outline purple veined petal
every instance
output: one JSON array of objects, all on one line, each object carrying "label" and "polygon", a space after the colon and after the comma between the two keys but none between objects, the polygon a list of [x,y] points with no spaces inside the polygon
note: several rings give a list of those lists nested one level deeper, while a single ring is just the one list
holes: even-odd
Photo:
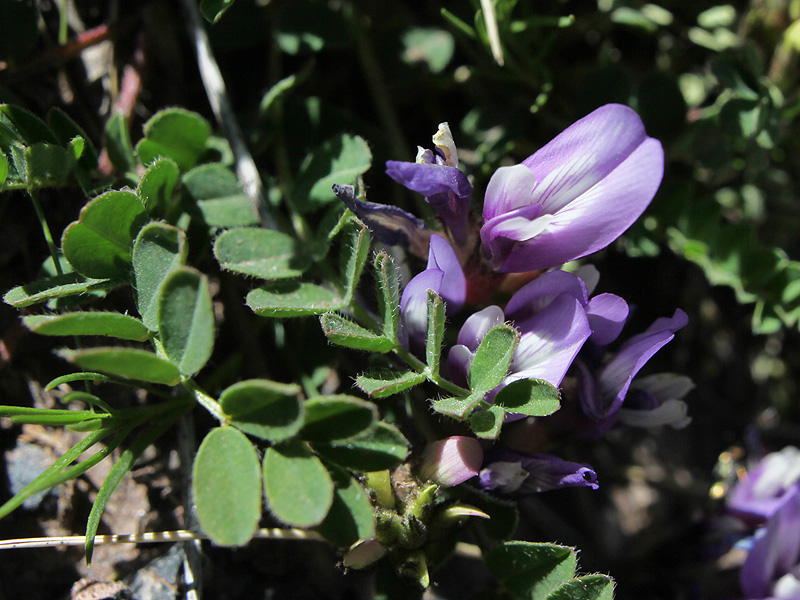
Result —
[{"label": "purple veined petal", "polygon": [[657,373],[641,378],[637,378],[635,385],[636,389],[645,391],[653,397],[659,402],[663,402],[670,399],[683,399],[690,391],[696,387],[692,379],[686,376],[674,373]]},{"label": "purple veined petal", "polygon": [[444,275],[442,271],[435,269],[428,269],[417,275],[406,285],[401,297],[401,319],[402,329],[400,333],[402,342],[408,347],[412,345],[424,345],[427,329],[427,290],[431,289],[439,293]]},{"label": "purple veined petal", "polygon": [[459,484],[478,474],[483,460],[483,451],[479,442],[473,438],[462,436],[453,436],[451,437],[428,444],[423,452],[418,473],[424,479],[433,481],[445,487],[451,487]]},{"label": "purple veined petal", "polygon": [[600,420],[604,418],[604,404],[600,393],[597,379],[592,369],[579,357],[572,363],[577,371],[578,385],[578,394],[581,407],[584,414],[589,417],[596,420]]},{"label": "purple veined petal", "polygon": [[518,379],[529,378],[543,379],[555,386],[559,385],[578,352],[591,333],[590,327],[581,303],[568,293],[563,293],[553,300],[545,309],[525,321],[525,327],[520,329],[522,335],[510,367],[511,374],[504,380],[505,384]]},{"label": "purple veined petal", "polygon": [[475,355],[467,346],[459,344],[451,347],[448,353],[447,364],[447,370],[448,378],[454,383],[463,387],[468,387],[468,376],[471,365]]},{"label": "purple veined petal", "polygon": [[676,331],[686,325],[688,321],[687,314],[678,308],[672,318],[660,318],[643,333],[633,337],[624,343],[614,358],[604,367],[599,376],[600,390],[601,395],[606,405],[604,415],[609,416],[615,413],[621,406],[633,378],[644,365],[659,349],[672,340]]},{"label": "purple veined petal", "polygon": [[[537,183],[536,178],[531,170],[520,163],[519,165],[498,168],[492,176],[487,186],[483,210],[483,219],[486,224],[496,217],[524,207],[536,206],[533,193]],[[542,209],[538,207],[538,212],[528,218],[534,218],[542,213]]]},{"label": "purple veined petal", "polygon": [[444,273],[439,292],[447,304],[446,308],[448,314],[452,314],[460,309],[464,302],[466,295],[466,279],[462,268],[454,251],[446,240],[437,234],[432,234],[430,241],[427,269],[438,269]]},{"label": "purple veined petal", "polygon": [[466,237],[472,187],[465,174],[457,168],[445,165],[394,161],[386,161],[386,173],[399,183],[411,190],[422,194],[452,233],[457,242],[462,243]]},{"label": "purple veined petal", "polygon": [[[607,246],[621,235],[644,211],[656,193],[663,175],[663,151],[659,142],[648,137],[620,164],[603,179],[558,210],[550,225],[537,236],[527,241],[517,243],[502,255],[504,236],[498,235],[489,241],[493,267],[500,272],[522,272],[553,267],[590,254]],[[553,214],[545,205],[545,212]]]},{"label": "purple veined petal", "polygon": [[573,124],[522,163],[531,170],[538,183],[535,193],[535,202],[543,205],[548,213],[556,213],[606,177],[617,168],[648,139],[640,117],[629,107],[618,104],[609,104],[599,108]]},{"label": "purple veined petal", "polygon": [[621,297],[608,293],[604,293],[591,298],[585,308],[593,334],[590,339],[596,344],[603,345],[609,344],[618,337],[629,315],[629,308],[627,302]]},{"label": "purple veined petal", "polygon": [[[481,230],[481,235],[489,240],[499,239],[514,242],[525,242],[534,238],[548,229],[555,219],[555,215],[543,213],[539,205],[528,205],[498,216],[487,222]],[[493,249],[490,241],[487,245],[489,249]]]},{"label": "purple veined petal", "polygon": [[581,266],[575,271],[575,275],[582,279],[586,285],[587,293],[591,295],[599,282],[600,274],[597,268],[591,264],[586,264]]},{"label": "purple veined petal", "polygon": [[[531,494],[566,487],[583,486],[598,489],[597,476],[594,470],[587,464],[569,462],[551,454],[541,453],[532,454],[505,449],[493,451],[486,461],[486,466],[480,471],[479,482],[485,489],[494,489],[502,493],[515,493],[519,495]],[[527,477],[523,477],[519,467],[527,473]]]},{"label": "purple veined petal", "polygon": [[519,289],[507,303],[505,311],[507,317],[516,322],[518,327],[522,329],[526,320],[546,308],[557,296],[566,293],[578,300],[583,307],[588,303],[588,296],[584,282],[574,275],[565,271],[553,271],[544,274]]},{"label": "purple veined petal", "polygon": [[411,252],[419,256],[424,256],[426,251],[431,233],[424,221],[405,211],[396,206],[386,205],[360,200],[355,195],[355,188],[350,185],[333,185],[333,191],[338,198],[369,227],[373,234],[382,242],[387,245],[398,245],[409,248]]},{"label": "purple veined petal", "polygon": [[473,314],[467,318],[458,334],[457,343],[467,348],[473,352],[476,351],[481,342],[490,329],[505,322],[505,317],[502,309],[496,305],[491,305]]},{"label": "purple veined petal", "polygon": [[791,445],[778,452],[770,453],[759,461],[731,490],[728,496],[727,507],[729,511],[749,524],[760,524],[770,518],[786,500],[786,498],[800,483],[800,450]]},{"label": "purple veined petal", "polygon": [[795,487],[792,493],[769,520],[762,535],[756,539],[740,571],[740,584],[746,598],[751,599],[778,597],[774,594],[773,583],[794,569],[800,562],[800,487]]},{"label": "purple veined petal", "polygon": [[649,410],[620,408],[616,413],[618,422],[628,426],[648,428],[668,425],[676,429],[684,428],[692,421],[688,414],[688,408],[685,402],[675,399],[669,399],[653,409]]}]

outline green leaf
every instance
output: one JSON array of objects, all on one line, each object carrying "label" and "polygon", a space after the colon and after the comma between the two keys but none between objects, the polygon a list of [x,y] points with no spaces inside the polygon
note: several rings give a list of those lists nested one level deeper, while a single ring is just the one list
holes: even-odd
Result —
[{"label": "green leaf", "polygon": [[201,0],[200,5],[200,10],[204,18],[211,23],[216,23],[222,16],[233,4],[234,0]]},{"label": "green leaf", "polygon": [[433,401],[431,406],[433,410],[441,414],[461,420],[465,419],[478,405],[483,398],[485,394],[484,392],[476,392],[465,398],[454,397],[441,399]]},{"label": "green leaf", "polygon": [[303,439],[318,442],[332,442],[364,434],[374,429],[378,418],[377,410],[374,404],[351,396],[340,394],[341,395],[322,396],[306,401],[305,406],[306,411],[305,422],[300,434]]},{"label": "green leaf", "polygon": [[537,379],[522,379],[510,383],[502,388],[495,397],[494,404],[511,413],[533,416],[547,416],[557,411],[560,406],[560,394],[558,389],[548,382]]},{"label": "green leaf", "polygon": [[8,174],[8,162],[4,154],[0,151],[0,185],[6,181]]},{"label": "green leaf", "polygon": [[336,313],[326,313],[320,316],[320,321],[323,331],[330,342],[344,347],[384,353],[392,350],[395,344],[387,338],[376,334],[364,328],[350,320]]},{"label": "green leaf", "polygon": [[92,431],[68,450],[49,467],[10,499],[0,506],[0,520],[22,504],[28,498],[38,493],[52,488],[62,483],[76,478],[101,461],[112,452],[123,439],[124,433],[118,435],[92,456],[73,466],[69,466],[95,444],[101,441],[113,432],[111,428]]},{"label": "green leaf", "polygon": [[37,315],[24,317],[23,322],[31,331],[44,335],[64,336],[69,335],[103,335],[123,339],[141,341],[148,339],[148,331],[141,321],[133,317],[119,313],[111,312],[75,312],[56,315]]},{"label": "green leaf", "polygon": [[363,391],[371,397],[376,398],[382,398],[390,396],[415,386],[425,381],[426,375],[410,371],[403,372],[393,371],[360,374],[356,380],[356,385]]},{"label": "green leaf", "polygon": [[145,325],[151,331],[156,331],[158,327],[158,290],[169,274],[184,264],[188,250],[185,241],[185,233],[177,227],[153,222],[142,228],[133,246],[132,260],[137,308]]},{"label": "green leaf", "polygon": [[329,511],[323,522],[318,526],[318,531],[330,541],[339,546],[349,546],[358,540],[373,538],[375,533],[375,519],[373,515],[373,508],[368,495],[355,478],[341,468],[333,467],[329,470],[334,484],[334,495],[333,502]]},{"label": "green leaf", "polygon": [[168,158],[158,159],[151,164],[142,176],[136,192],[149,214],[155,217],[161,217],[166,211],[169,206],[176,185],[180,176],[180,172],[176,163]]},{"label": "green leaf", "polygon": [[371,240],[368,228],[358,220],[352,219],[343,229],[343,246],[340,257],[340,262],[346,291],[343,305],[349,305],[352,301],[356,288],[368,258]]},{"label": "green leaf", "polygon": [[432,73],[439,73],[443,71],[452,58],[455,47],[455,40],[449,32],[436,28],[430,28],[414,27],[405,32],[402,36],[402,41],[405,48],[402,55],[404,61],[410,64],[424,63]]},{"label": "green leaf", "polygon": [[96,169],[98,164],[98,156],[97,151],[86,132],[73,120],[63,111],[57,107],[52,107],[48,113],[48,124],[54,133],[59,144],[63,147],[67,146],[74,138],[79,137],[84,140],[84,149],[78,161],[81,166],[87,171],[92,171]]},{"label": "green leaf", "polygon": [[[178,411],[170,415],[162,415],[158,421],[150,423],[147,429],[139,435],[135,441],[123,451],[114,463],[97,493],[87,521],[85,546],[86,562],[90,563],[93,551],[95,536],[104,510],[111,496],[119,483],[145,450],[161,436],[181,415],[183,411]],[[128,431],[123,431],[123,435],[127,435]]]},{"label": "green leaf", "polygon": [[192,375],[202,369],[212,354],[214,343],[214,315],[207,277],[194,269],[187,267],[179,267],[168,275],[159,289],[158,298],[158,332],[166,354],[184,375]]},{"label": "green leaf", "polygon": [[55,145],[39,143],[27,147],[24,152],[26,182],[29,187],[34,188],[65,185],[69,180],[77,164],[77,158],[74,152],[69,149]]},{"label": "green leaf", "polygon": [[304,414],[304,404],[300,396],[301,390],[299,386],[292,384],[284,384],[266,380],[255,379],[243,381],[232,385],[222,392],[219,401],[222,409],[230,418],[230,423],[247,433],[276,443],[294,436],[302,427]]},{"label": "green leaf", "polygon": [[192,474],[192,486],[198,519],[201,527],[214,543],[223,546],[241,546],[247,543],[255,533],[260,518],[262,500],[260,467],[255,448],[243,433],[232,427],[219,427],[211,430],[202,442],[195,458]]},{"label": "green leaf", "polygon": [[510,541],[493,548],[486,556],[486,564],[498,580],[516,597],[534,600],[543,600],[560,585],[574,576],[576,564],[576,552],[571,548],[553,544]]},{"label": "green leaf", "polygon": [[132,244],[142,226],[146,223],[147,216],[141,202],[135,194],[127,191],[110,191],[91,200],[81,211],[79,220],[68,226],[62,237],[62,245],[64,256],[75,269],[87,277],[98,278],[128,278],[131,260],[130,252]]},{"label": "green leaf", "polygon": [[469,384],[471,389],[475,391],[488,392],[501,383],[507,374],[516,347],[520,338],[520,332],[508,325],[502,324],[494,327],[487,333],[477,350],[471,365],[469,375]]},{"label": "green leaf", "polygon": [[121,173],[127,173],[133,171],[137,165],[132,145],[126,117],[123,112],[119,111],[113,114],[106,123],[105,132],[106,149],[109,159],[114,167]]},{"label": "green leaf", "polygon": [[259,224],[259,216],[253,207],[248,197],[243,191],[235,174],[224,165],[215,163],[199,166],[186,173],[183,178],[183,184],[188,193],[195,201],[204,221],[208,226],[224,228]]},{"label": "green leaf", "polygon": [[264,487],[269,509],[276,518],[289,525],[300,527],[310,527],[320,524],[328,513],[333,501],[334,487],[331,477],[319,459],[313,455],[306,444],[296,439],[269,447],[264,455],[263,466]]},{"label": "green leaf", "polygon": [[297,176],[293,199],[294,204],[301,213],[306,213],[320,208],[336,199],[332,189],[333,184],[355,184],[358,176],[366,172],[371,165],[372,155],[366,142],[361,137],[344,134],[326,141],[306,158],[301,166]]},{"label": "green leaf", "polygon": [[96,419],[102,416],[91,411],[80,411],[53,409],[41,409],[26,407],[4,406],[0,406],[0,417],[8,418],[18,423],[43,424],[61,426]]},{"label": "green leaf", "polygon": [[283,281],[256,288],[247,294],[246,303],[253,311],[262,316],[273,317],[296,317],[319,314],[339,309],[344,306],[344,301],[332,292],[315,284],[295,281]]},{"label": "green leaf", "polygon": [[470,419],[470,427],[477,437],[484,439],[497,439],[499,435],[503,422],[505,411],[500,407],[494,405],[487,409],[473,413]]},{"label": "green leaf", "polygon": [[53,299],[81,295],[87,295],[93,292],[109,290],[124,284],[120,279],[95,279],[87,278],[76,272],[42,279],[13,288],[4,295],[4,302],[18,308],[25,307]]},{"label": "green leaf", "polygon": [[408,454],[409,442],[396,427],[379,421],[373,431],[362,436],[332,443],[315,443],[314,448],[316,452],[325,458],[341,466],[358,471],[368,472],[394,468],[405,460]]},{"label": "green leaf", "polygon": [[10,141],[17,141],[27,146],[37,143],[58,144],[58,140],[54,133],[44,121],[32,113],[18,106],[3,103],[0,107],[0,125],[4,126],[11,139],[4,139],[0,134],[0,143],[5,150],[8,146]]},{"label": "green leaf", "polygon": [[50,381],[45,387],[45,391],[50,391],[65,383],[70,383],[74,381],[90,381],[94,383],[114,381],[114,379],[104,374],[93,372],[77,372],[58,377]]},{"label": "green leaf", "polygon": [[381,316],[383,320],[384,336],[397,343],[397,331],[400,314],[400,294],[399,275],[398,270],[392,258],[383,252],[375,257],[374,266],[376,275]]},{"label": "green leaf", "polygon": [[175,386],[180,380],[180,373],[177,367],[170,362],[144,350],[129,348],[99,347],[90,349],[76,350],[63,349],[57,352],[61,357],[74,363],[86,370],[97,371],[132,379]]},{"label": "green leaf", "polygon": [[170,108],[158,112],[145,124],[144,129],[145,138],[139,141],[137,145],[137,152],[142,165],[148,165],[159,157],[166,157],[172,159],[183,172],[192,168],[205,150],[206,144],[211,131],[209,123],[202,117],[196,113],[177,108]]},{"label": "green leaf", "polygon": [[441,349],[444,333],[445,314],[444,303],[441,297],[435,292],[429,289],[427,292],[427,325],[426,348],[426,361],[432,377],[437,377],[439,373],[441,357]]},{"label": "green leaf", "polygon": [[257,228],[238,228],[223,232],[214,242],[214,253],[222,268],[227,270],[268,280],[273,280],[299,277],[312,264],[309,255],[305,253],[299,242],[286,234],[273,230]]},{"label": "green leaf", "polygon": [[560,586],[546,598],[548,600],[613,600],[614,583],[613,579],[604,575],[594,574],[584,576],[569,580]]}]

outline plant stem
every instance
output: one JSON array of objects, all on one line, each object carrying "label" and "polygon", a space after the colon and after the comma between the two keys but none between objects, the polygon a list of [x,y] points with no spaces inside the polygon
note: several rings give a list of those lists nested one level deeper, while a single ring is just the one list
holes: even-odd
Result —
[{"label": "plant stem", "polygon": [[350,33],[356,43],[356,48],[363,72],[379,114],[387,129],[393,153],[397,156],[404,156],[407,152],[409,147],[402,133],[391,99],[391,95],[385,82],[382,72],[365,33],[366,28],[361,17],[352,3],[347,1],[341,8]]},{"label": "plant stem", "polygon": [[64,275],[63,271],[61,267],[58,250],[55,244],[48,224],[40,203],[39,202],[32,188],[28,188],[28,193],[32,201],[36,213],[43,231],[43,234],[48,246],[54,265],[57,275]]},{"label": "plant stem", "polygon": [[184,388],[192,394],[196,401],[200,404],[213,416],[221,423],[224,424],[227,422],[227,418],[216,400],[201,390],[194,380],[189,377],[181,376],[181,382]]},{"label": "plant stem", "polygon": [[[432,383],[459,397],[466,397],[470,395],[470,391],[457,385],[438,374],[434,376],[426,364],[400,345],[395,341],[395,347],[393,352],[413,369],[418,372],[425,375]],[[350,305],[354,315],[360,324],[377,333],[382,333],[382,328],[375,318],[362,306],[357,301]]]}]

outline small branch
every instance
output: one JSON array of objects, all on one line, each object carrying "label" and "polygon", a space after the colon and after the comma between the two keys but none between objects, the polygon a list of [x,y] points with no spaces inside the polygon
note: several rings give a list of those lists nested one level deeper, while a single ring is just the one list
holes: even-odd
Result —
[{"label": "small branch", "polygon": [[385,82],[384,77],[366,34],[366,28],[353,3],[348,2],[343,5],[342,9],[349,31],[355,42],[358,55],[366,81],[380,116],[388,132],[393,154],[398,157],[406,155],[409,151],[409,147],[402,133],[392,101],[390,92]]},{"label": "small branch", "polygon": [[[94,538],[94,545],[136,543],[162,543],[210,539],[205,534],[186,530],[174,530],[176,531],[154,532],[138,534],[98,535]],[[83,546],[86,540],[86,536],[57,536],[53,537],[23,538],[0,541],[0,550],[7,550],[31,548],[74,546]],[[322,535],[317,532],[291,528],[289,529],[272,528],[257,530],[253,538],[284,540],[290,539],[295,540],[326,541]]]},{"label": "small branch", "polygon": [[273,229],[277,229],[277,225],[270,213],[259,172],[245,142],[240,128],[233,112],[219,67],[211,51],[209,40],[200,14],[196,0],[183,0],[185,11],[188,18],[188,26],[195,45],[198,65],[210,105],[218,122],[230,144],[235,158],[237,175],[254,209],[259,215],[262,227]]},{"label": "small branch", "polygon": [[213,398],[200,389],[194,380],[188,377],[182,377],[181,382],[184,388],[192,394],[196,401],[200,404],[215,418],[221,423],[226,423],[227,419],[218,402]]},{"label": "small branch", "polygon": [[480,0],[487,33],[492,53],[496,63],[500,66],[504,66],[504,59],[502,47],[500,41],[494,3],[493,0]]}]

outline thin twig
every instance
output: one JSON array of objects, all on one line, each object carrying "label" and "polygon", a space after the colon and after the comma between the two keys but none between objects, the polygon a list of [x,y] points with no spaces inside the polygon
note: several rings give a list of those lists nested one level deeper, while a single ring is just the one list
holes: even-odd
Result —
[{"label": "thin twig", "polygon": [[[161,543],[210,539],[205,534],[187,530],[168,531],[133,534],[96,535],[94,541],[95,545],[107,544],[144,543]],[[7,550],[31,548],[74,546],[83,546],[86,540],[86,536],[55,536],[53,537],[23,538],[4,540],[0,540],[0,550]],[[290,539],[295,540],[326,541],[322,535],[314,531],[308,531],[300,529],[263,528],[256,531],[254,538],[285,540]]]},{"label": "thin twig", "polygon": [[499,66],[504,66],[504,57],[500,39],[495,10],[495,6],[493,0],[480,0],[487,34],[494,59]]},{"label": "thin twig", "polygon": [[186,15],[190,32],[194,41],[199,71],[213,112],[231,146],[235,159],[237,176],[254,209],[260,217],[262,227],[273,229],[278,228],[270,212],[268,204],[264,195],[263,184],[254,161],[246,145],[240,128],[233,112],[219,67],[211,51],[210,44],[196,0],[183,0]]}]

